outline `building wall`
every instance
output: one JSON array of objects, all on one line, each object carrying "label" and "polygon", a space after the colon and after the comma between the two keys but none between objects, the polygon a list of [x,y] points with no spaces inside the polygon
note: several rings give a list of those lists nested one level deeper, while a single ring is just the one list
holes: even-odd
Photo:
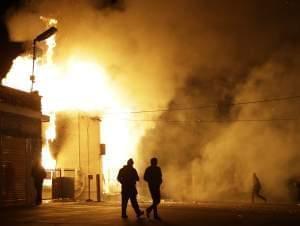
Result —
[{"label": "building wall", "polygon": [[0,86],[0,169],[0,206],[33,205],[35,192],[31,175],[31,169],[33,161],[40,161],[41,151],[41,124],[40,97],[36,94],[24,92]]},{"label": "building wall", "polygon": [[1,162],[1,167],[0,171],[1,177],[1,197],[2,205],[6,206],[9,205],[32,205],[34,198],[34,192],[33,183],[31,177],[31,167],[33,152],[32,142],[34,140],[22,137],[6,136],[2,135],[0,138],[1,143],[0,144],[1,149],[0,154]]},{"label": "building wall", "polygon": [[[96,174],[101,175],[101,169],[100,142],[100,120],[96,117],[78,112],[76,113],[61,113],[56,116],[57,137],[54,143],[57,163],[56,168],[67,169],[75,169],[75,198],[81,200],[86,200],[89,198],[96,201],[97,197]],[[92,179],[90,181],[90,197],[88,191],[88,175],[92,175]],[[67,176],[67,171],[64,172],[65,176]]]}]

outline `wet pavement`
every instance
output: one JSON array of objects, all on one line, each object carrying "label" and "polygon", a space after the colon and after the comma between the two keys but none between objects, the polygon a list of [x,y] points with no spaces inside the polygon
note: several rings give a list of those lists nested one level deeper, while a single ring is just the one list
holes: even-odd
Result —
[{"label": "wet pavement", "polygon": [[[196,203],[192,204],[178,203],[163,203],[159,208],[162,221],[158,221],[153,219],[148,219],[144,216],[140,219],[136,219],[130,205],[128,211],[129,218],[124,220],[120,216],[120,208],[118,203],[96,202],[54,202],[48,203],[38,207],[26,208],[9,208],[1,209],[0,214],[1,218],[0,225],[5,226],[21,225],[28,226],[65,226],[74,225],[78,226],[111,225],[122,225],[126,226],[135,225],[150,225],[183,226],[214,225],[218,226],[223,225],[268,225],[273,226],[294,225],[300,226],[300,205],[261,204],[250,205],[246,203],[242,204],[228,203]],[[141,208],[144,208],[149,204],[143,203]]]}]

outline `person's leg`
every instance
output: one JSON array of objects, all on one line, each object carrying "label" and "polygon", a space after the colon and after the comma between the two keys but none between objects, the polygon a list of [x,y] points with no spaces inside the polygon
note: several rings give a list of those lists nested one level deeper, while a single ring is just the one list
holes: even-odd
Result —
[{"label": "person's leg", "polygon": [[252,203],[256,202],[255,201],[255,191],[252,191],[251,198]]},{"label": "person's leg", "polygon": [[35,199],[36,205],[40,205],[42,202],[42,183],[37,182],[35,183],[36,193],[36,201]]},{"label": "person's leg", "polygon": [[154,218],[158,218],[158,216],[159,218],[157,209],[158,201],[156,200],[154,200],[153,204],[153,208]]},{"label": "person's leg", "polygon": [[154,187],[152,188],[151,189],[151,194],[153,201],[152,207],[154,214],[154,218],[159,219],[158,211],[157,210],[157,206],[159,205],[160,201],[160,191],[159,187]]},{"label": "person's leg", "polygon": [[144,212],[140,210],[137,200],[137,195],[135,194],[131,194],[130,197],[131,204],[137,216],[137,217],[141,216]]},{"label": "person's leg", "polygon": [[121,200],[122,216],[123,218],[127,218],[127,212],[126,214],[127,206],[129,198],[128,194],[127,194],[123,192],[122,192],[121,196],[122,200]]},{"label": "person's leg", "polygon": [[37,197],[36,204],[39,205],[42,203],[42,190],[39,186],[39,189],[37,193]]},{"label": "person's leg", "polygon": [[152,203],[146,210],[146,214],[149,219],[151,212],[153,209],[154,201],[152,197]]},{"label": "person's leg", "polygon": [[159,191],[155,194],[153,206],[154,216],[156,219],[160,219],[159,218],[157,207],[159,205],[160,201],[160,196]]},{"label": "person's leg", "polygon": [[266,203],[267,199],[259,193],[257,193],[257,197],[258,197],[265,201]]},{"label": "person's leg", "polygon": [[153,209],[154,201],[151,187],[148,183],[148,185],[149,191],[151,195],[152,200],[152,204],[146,209],[146,214],[149,219],[150,215],[150,214]]}]

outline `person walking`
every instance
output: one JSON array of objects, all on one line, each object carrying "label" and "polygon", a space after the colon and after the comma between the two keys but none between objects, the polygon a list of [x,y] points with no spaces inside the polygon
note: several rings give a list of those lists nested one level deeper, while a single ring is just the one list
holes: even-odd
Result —
[{"label": "person walking", "polygon": [[138,218],[144,214],[144,212],[140,210],[137,200],[137,195],[136,182],[139,181],[139,177],[137,172],[135,168],[134,167],[133,168],[134,162],[131,158],[127,161],[127,165],[123,166],[119,171],[117,178],[117,179],[121,184],[121,204],[122,218],[128,218],[128,217],[126,212],[127,208],[128,201],[130,198],[131,204],[136,214],[137,218]]},{"label": "person walking", "polygon": [[252,203],[256,202],[255,201],[255,197],[257,197],[265,201],[266,203],[267,199],[265,197],[260,194],[261,189],[262,187],[259,179],[256,174],[257,173],[253,173],[253,181],[252,196]]},{"label": "person walking", "polygon": [[31,174],[33,178],[34,185],[36,192],[35,204],[38,205],[40,205],[42,202],[42,193],[43,181],[45,177],[46,179],[46,172],[45,170],[40,163],[41,162],[37,162],[33,165]]},{"label": "person walking", "polygon": [[150,206],[146,209],[146,213],[147,217],[151,217],[149,216],[153,209],[154,218],[160,220],[160,218],[158,214],[157,206],[159,205],[161,197],[160,192],[160,187],[162,183],[162,173],[160,167],[157,166],[158,162],[157,158],[152,158],[150,161],[150,165],[145,171],[144,175],[144,179],[148,184],[149,189],[152,199],[152,205]]}]

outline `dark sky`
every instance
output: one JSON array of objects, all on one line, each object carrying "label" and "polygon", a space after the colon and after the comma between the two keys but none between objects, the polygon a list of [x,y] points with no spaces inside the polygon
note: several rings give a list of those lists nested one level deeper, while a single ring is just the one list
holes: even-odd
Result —
[{"label": "dark sky", "polygon": [[[263,1],[259,0],[229,0],[220,2],[215,0],[209,1],[195,1],[191,0],[190,8],[185,9],[188,17],[196,13],[197,7],[206,8],[208,12],[215,12],[215,17],[212,19],[217,27],[214,29],[224,30],[228,30],[232,29],[232,33],[239,33],[236,37],[239,39],[243,39],[242,35],[247,35],[253,33],[257,34],[266,32],[266,33],[278,30],[279,33],[274,33],[278,37],[274,37],[274,39],[279,40],[279,43],[290,42],[297,42],[299,36],[300,6],[300,2],[296,0],[267,0]],[[0,30],[1,34],[1,40],[0,44],[1,54],[2,61],[4,65],[1,65],[1,78],[7,70],[8,65],[12,58],[21,51],[17,45],[9,46],[7,32],[5,25],[5,16],[23,7],[27,4],[35,1],[15,0],[1,0],[1,26]],[[127,4],[130,8],[130,1],[121,0],[87,0],[93,5],[97,7],[101,10],[102,7],[119,6],[126,8]],[[273,42],[271,39],[270,43],[278,46],[278,42]],[[176,7],[176,3],[173,7],[171,4],[169,8]],[[7,62],[3,59],[7,57],[8,58]],[[245,13],[250,15],[238,15]],[[59,11],[59,8],[53,9]],[[45,2],[43,1],[36,1],[38,2]],[[2,55],[4,51],[6,54]]]},{"label": "dark sky", "polygon": [[6,14],[11,10],[18,9],[16,8],[21,7],[21,1],[17,0],[4,0],[2,1],[1,2],[0,11],[1,15],[0,20],[0,80],[4,77],[9,70],[12,63],[12,60],[19,55],[23,51],[22,44],[23,43],[13,42],[10,39],[5,20],[6,18]]},{"label": "dark sky", "polygon": [[[102,57],[109,60],[114,67],[126,76],[116,78],[123,79],[122,87],[128,87],[134,95],[157,101],[161,96],[153,97],[157,93],[167,93],[165,84],[171,84],[173,93],[167,97],[168,107],[181,106],[197,106],[208,103],[219,103],[220,109],[215,109],[211,112],[188,112],[162,113],[159,119],[186,120],[195,119],[220,120],[241,117],[246,119],[270,117],[278,113],[291,113],[282,111],[289,107],[276,107],[230,108],[227,103],[246,96],[246,100],[268,97],[282,96],[298,92],[300,84],[299,74],[300,26],[300,0],[169,0],[157,1],[125,0],[121,1],[87,0],[78,1],[64,0],[40,0],[25,1],[33,3],[29,11],[41,15],[57,17],[59,24],[57,55],[65,56],[72,47],[78,45],[88,53],[98,59]],[[297,160],[299,155],[295,147],[299,147],[300,126],[292,123],[256,124],[200,124],[191,122],[187,125],[171,125],[163,122],[156,124],[155,128],[147,132],[141,144],[141,149],[145,162],[154,155],[158,156],[162,165],[171,178],[173,172],[182,172],[181,179],[189,181],[193,172],[200,167],[201,177],[196,179],[203,189],[202,178],[206,179],[207,188],[210,189],[214,181],[218,181],[218,187],[228,189],[227,175],[232,176],[229,182],[241,189],[244,182],[243,178],[251,174],[253,168],[260,169],[260,175],[269,177],[269,186],[277,187],[287,178],[293,176],[289,157],[279,155],[280,150],[288,146],[291,151],[287,156]],[[1,11],[0,76],[4,76],[8,70],[12,60],[22,51],[22,44],[10,42],[5,23],[5,13],[10,15],[25,5],[23,1],[1,1]],[[181,185],[179,180],[170,190],[178,191]],[[271,147],[268,155],[264,156],[265,146]],[[283,139],[289,134],[290,143]],[[294,113],[300,110],[293,105]],[[277,167],[277,163],[284,164],[281,168]],[[76,17],[76,26],[74,26],[74,13]],[[182,166],[186,167],[185,171],[180,170]],[[265,168],[266,164],[270,166],[269,170]],[[281,175],[286,172],[292,172],[287,175]],[[238,173],[234,178],[232,172]],[[265,136],[260,136],[262,130]],[[100,55],[105,52],[105,56]]]}]

